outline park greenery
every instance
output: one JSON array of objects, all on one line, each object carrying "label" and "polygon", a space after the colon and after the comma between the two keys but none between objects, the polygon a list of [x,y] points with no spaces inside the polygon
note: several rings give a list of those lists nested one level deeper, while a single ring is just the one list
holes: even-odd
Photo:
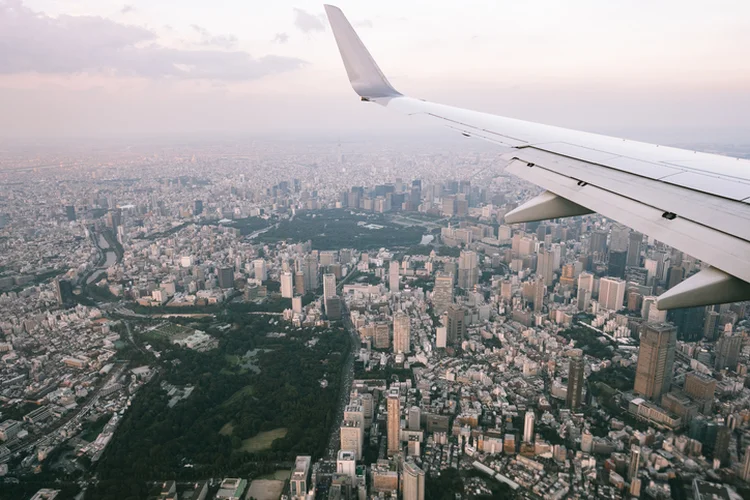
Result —
[{"label": "park greenery", "polygon": [[572,327],[562,331],[558,334],[567,340],[573,340],[575,347],[583,350],[584,354],[600,359],[610,359],[614,349],[610,341],[602,342],[599,337],[602,337],[592,330],[584,326],[578,325]]},{"label": "park greenery", "polygon": [[[311,241],[313,250],[333,250],[343,248],[352,248],[360,250],[368,250],[386,247],[391,248],[410,247],[420,242],[425,229],[419,226],[407,227],[389,222],[383,214],[373,213],[359,213],[343,209],[320,211],[303,211],[298,213],[294,219],[282,221],[277,226],[258,236],[256,241],[265,242],[275,242],[281,240],[288,240],[292,242],[302,242]],[[375,228],[369,225],[381,226]]]},{"label": "park greenery", "polygon": [[[251,476],[272,463],[287,463],[298,454],[311,454],[316,458],[324,452],[338,396],[342,370],[349,347],[349,337],[342,328],[298,328],[282,321],[278,316],[252,315],[235,310],[226,312],[234,326],[219,338],[219,348],[203,353],[173,347],[154,338],[147,339],[163,355],[159,375],[141,390],[128,411],[96,470],[102,481],[115,481],[122,478],[141,481],[153,479],[186,479],[232,475]],[[161,380],[177,386],[193,385],[195,389],[189,397],[170,408]],[[324,389],[319,382],[325,378],[329,385]]]}]

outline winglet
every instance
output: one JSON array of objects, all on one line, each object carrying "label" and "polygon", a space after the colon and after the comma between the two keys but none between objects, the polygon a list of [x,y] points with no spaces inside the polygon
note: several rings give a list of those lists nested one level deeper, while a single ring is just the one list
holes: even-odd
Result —
[{"label": "winglet", "polygon": [[366,100],[370,98],[376,98],[397,97],[402,95],[392,87],[345,16],[339,8],[331,5],[324,5],[325,10],[328,18],[351,84],[356,93]]}]

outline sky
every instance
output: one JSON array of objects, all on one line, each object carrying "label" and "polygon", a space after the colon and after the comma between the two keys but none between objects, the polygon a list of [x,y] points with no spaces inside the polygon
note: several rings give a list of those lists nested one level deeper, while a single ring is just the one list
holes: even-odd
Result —
[{"label": "sky", "polygon": [[[199,0],[0,0],[0,138],[57,138],[166,135],[260,135],[264,136],[398,134],[415,134],[414,124],[377,106],[360,102],[350,87],[320,1]],[[435,0],[378,1],[342,0],[335,2],[344,11],[394,87],[407,95],[507,116],[614,135],[661,142],[750,142],[750,3],[745,0],[631,0],[623,3],[594,0],[466,0],[462,2]]]}]

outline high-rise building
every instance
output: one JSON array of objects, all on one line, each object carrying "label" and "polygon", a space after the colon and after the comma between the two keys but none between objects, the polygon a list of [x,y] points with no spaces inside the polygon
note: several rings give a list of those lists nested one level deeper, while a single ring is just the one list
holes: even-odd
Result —
[{"label": "high-rise building", "polygon": [[407,313],[398,312],[394,315],[393,324],[393,347],[394,353],[410,353],[410,319]]},{"label": "high-rise building", "polygon": [[530,410],[526,412],[524,420],[524,428],[523,441],[526,443],[534,443],[534,433],[535,415],[533,411]]},{"label": "high-rise building", "polygon": [[290,490],[292,499],[296,500],[305,498],[308,492],[308,482],[310,477],[311,457],[309,456],[297,456],[295,462],[290,479]]},{"label": "high-rise building", "polygon": [[318,287],[318,274],[319,270],[317,253],[312,253],[307,255],[303,258],[301,263],[304,274],[305,286],[306,291],[315,291]]},{"label": "high-rise building", "polygon": [[253,261],[255,279],[263,282],[268,279],[267,272],[266,261],[262,259],[257,259]]},{"label": "high-rise building", "polygon": [[598,230],[591,233],[590,242],[590,253],[593,255],[594,261],[600,262],[604,260],[607,252],[607,232],[605,231]]},{"label": "high-rise building", "polygon": [[742,480],[747,481],[745,482],[750,482],[750,446],[745,447],[745,453],[744,457],[740,476]]},{"label": "high-rise building", "polygon": [[705,340],[714,340],[716,336],[717,329],[719,322],[720,314],[716,311],[710,310],[706,312],[704,321],[703,332],[703,336]]},{"label": "high-rise building", "polygon": [[293,276],[291,272],[283,272],[280,277],[281,287],[281,296],[284,298],[292,298],[294,293],[294,281]]},{"label": "high-rise building", "polygon": [[544,280],[541,276],[537,276],[537,277],[534,283],[534,312],[541,312],[543,308],[544,298],[546,288]]},{"label": "high-rise building", "polygon": [[194,203],[193,215],[196,215],[194,216],[200,215],[203,211],[203,201],[201,200],[195,200]]},{"label": "high-rise building", "polygon": [[378,322],[375,324],[374,341],[374,348],[379,349],[388,349],[390,346],[390,328],[388,322]]},{"label": "high-rise building", "polygon": [[456,212],[456,197],[451,195],[443,197],[442,202],[442,214],[445,216],[452,217]]},{"label": "high-rise building", "polygon": [[637,477],[638,472],[640,464],[641,450],[640,446],[632,445],[631,447],[629,464],[628,471],[628,475],[627,480],[631,481]]},{"label": "high-rise building", "polygon": [[362,453],[362,448],[364,441],[364,431],[363,422],[352,420],[343,420],[340,429],[340,449],[354,453],[357,460],[361,460],[363,456]]},{"label": "high-rise building", "polygon": [[713,377],[697,372],[690,372],[685,377],[684,390],[686,394],[695,400],[698,405],[698,409],[701,413],[710,414],[711,412],[717,381]]},{"label": "high-rise building", "polygon": [[446,311],[449,306],[453,304],[453,276],[449,274],[438,272],[436,276],[432,297],[433,307],[435,314],[439,315]]},{"label": "high-rise building", "polygon": [[349,451],[343,450],[339,450],[337,457],[337,474],[341,474],[349,476],[353,482],[356,478],[356,458],[355,454]]},{"label": "high-rise building", "polygon": [[641,247],[643,239],[643,235],[640,232],[632,231],[629,236],[626,266],[639,267],[640,265],[640,261]]},{"label": "high-rise building", "polygon": [[337,295],[336,288],[336,278],[334,274],[323,274],[323,295],[324,299],[327,298],[333,297]]},{"label": "high-rise building", "polygon": [[340,320],[342,316],[342,299],[339,297],[334,295],[333,297],[329,297],[324,300],[324,304],[326,315],[329,320]]},{"label": "high-rise building", "polygon": [[306,283],[305,276],[303,271],[297,271],[294,276],[294,290],[295,294],[300,295],[304,295],[306,292]]},{"label": "high-rise building", "polygon": [[675,265],[669,268],[667,272],[667,290],[672,288],[683,281],[685,275],[685,271],[683,267]]},{"label": "high-rise building", "polygon": [[566,401],[568,408],[572,409],[576,409],[580,407],[582,400],[582,392],[584,380],[584,373],[585,363],[582,356],[574,356],[569,360],[568,381]]},{"label": "high-rise building", "polygon": [[65,207],[66,215],[67,219],[72,222],[77,220],[76,219],[76,213],[75,206],[73,205],[69,205]]},{"label": "high-rise building", "polygon": [[72,283],[70,281],[63,279],[55,279],[55,285],[56,297],[58,304],[64,307],[71,307],[75,302]]},{"label": "high-rise building", "polygon": [[387,451],[389,456],[399,452],[400,450],[400,397],[398,389],[392,387],[387,394]]},{"label": "high-rise building", "polygon": [[609,246],[609,249],[613,251],[627,251],[629,240],[630,229],[623,225],[619,224],[612,224]]},{"label": "high-rise building", "polygon": [[413,462],[410,460],[404,463],[402,478],[403,476],[402,496],[403,500],[424,500],[425,496],[425,472]]},{"label": "high-rise building", "polygon": [[640,342],[634,392],[653,401],[660,401],[662,395],[668,392],[671,384],[676,345],[676,328],[668,323],[646,323],[641,327]]},{"label": "high-rise building", "polygon": [[553,252],[542,247],[537,254],[537,259],[536,274],[543,278],[545,286],[552,286],[554,275],[554,262],[555,256]]},{"label": "high-rise building", "polygon": [[409,408],[408,417],[408,430],[419,430],[421,426],[421,409],[417,406],[413,406]]},{"label": "high-rise building", "polygon": [[729,450],[731,433],[731,429],[726,426],[720,426],[718,430],[714,446],[713,455],[714,459],[718,459],[722,466],[726,466],[729,461]]},{"label": "high-rise building", "polygon": [[463,250],[460,254],[458,261],[458,287],[465,289],[473,289],[478,282],[479,271],[478,266],[478,257],[476,252],[468,250]]},{"label": "high-rise building", "polygon": [[625,276],[627,257],[627,251],[624,250],[620,251],[610,250],[608,258],[607,268],[607,272],[609,276],[623,279]]},{"label": "high-rise building", "polygon": [[460,342],[465,337],[465,312],[463,308],[457,305],[453,304],[447,308],[447,309],[443,316],[444,320],[444,324],[447,330],[447,343],[453,346],[456,342]]},{"label": "high-rise building", "polygon": [[436,340],[435,342],[436,348],[447,348],[447,326],[438,326],[436,329]]},{"label": "high-rise building", "polygon": [[737,334],[733,334],[730,332],[726,332],[721,336],[716,344],[715,352],[716,356],[715,361],[715,369],[720,370],[726,368],[728,368],[733,371],[737,369],[738,360],[742,345],[742,336]]},{"label": "high-rise building", "polygon": [[617,311],[623,308],[624,299],[626,288],[626,282],[620,279],[609,277],[600,279],[599,296],[599,303],[604,309]]},{"label": "high-rise building", "polygon": [[399,261],[394,260],[389,263],[389,288],[391,292],[395,292],[399,291],[399,287],[400,279],[399,274],[400,268]]},{"label": "high-rise building", "polygon": [[229,267],[223,267],[218,269],[218,279],[219,287],[223,289],[228,289],[234,287],[234,272],[233,268]]}]

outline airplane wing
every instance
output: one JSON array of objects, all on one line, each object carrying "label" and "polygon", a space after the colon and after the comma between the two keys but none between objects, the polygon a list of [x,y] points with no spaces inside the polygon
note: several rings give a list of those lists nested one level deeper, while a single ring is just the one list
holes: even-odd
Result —
[{"label": "airplane wing", "polygon": [[660,310],[750,300],[750,161],[746,160],[644,143],[529,122],[433,103],[403,95],[390,84],[340,9],[326,4],[326,11],[351,85],[362,101],[373,102],[396,111],[449,127],[465,136],[483,139],[513,149],[504,157],[509,162],[506,170],[545,189],[544,193],[507,214],[505,220],[510,224],[597,212],[687,253],[711,265],[660,296],[656,304]]}]

